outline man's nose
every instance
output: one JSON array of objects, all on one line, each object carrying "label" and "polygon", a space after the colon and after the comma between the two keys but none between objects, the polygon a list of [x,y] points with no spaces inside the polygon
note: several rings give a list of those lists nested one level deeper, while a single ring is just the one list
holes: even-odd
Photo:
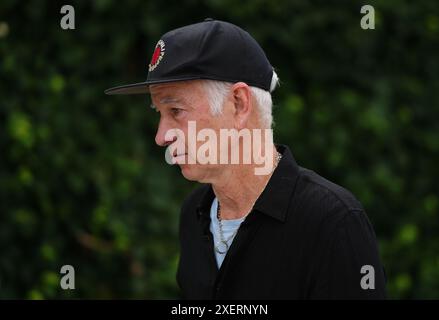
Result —
[{"label": "man's nose", "polygon": [[155,139],[156,144],[163,147],[167,146],[173,142],[176,138],[166,139],[166,134],[169,130],[173,129],[172,128],[167,121],[161,118],[159,122],[159,123]]}]

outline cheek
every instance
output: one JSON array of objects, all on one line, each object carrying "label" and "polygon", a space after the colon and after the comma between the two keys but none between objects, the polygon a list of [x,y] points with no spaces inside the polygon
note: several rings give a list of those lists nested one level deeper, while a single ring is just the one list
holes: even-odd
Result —
[{"label": "cheek", "polygon": [[188,113],[186,118],[180,122],[180,128],[187,134],[190,121],[192,128],[195,123],[197,133],[203,129],[211,129],[219,133],[220,128],[233,128],[233,118],[230,112],[221,114],[215,116],[211,115],[209,106],[199,105],[196,109]]},{"label": "cheek", "polygon": [[223,107],[223,109],[222,114],[218,116],[218,120],[217,120],[220,127],[223,128],[229,129],[234,128],[234,117],[233,108],[229,105],[231,104],[226,103]]},{"label": "cheek", "polygon": [[201,108],[193,111],[189,113],[187,117],[184,121],[184,125],[186,129],[188,128],[189,124],[190,121],[192,125],[192,127],[194,123],[196,125],[196,129],[197,133],[200,129],[207,128],[209,128],[213,126],[212,120],[210,114],[206,114]]}]

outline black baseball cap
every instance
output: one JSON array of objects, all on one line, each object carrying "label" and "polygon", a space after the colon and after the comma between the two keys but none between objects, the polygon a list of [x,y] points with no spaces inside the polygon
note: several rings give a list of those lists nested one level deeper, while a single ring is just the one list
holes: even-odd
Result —
[{"label": "black baseball cap", "polygon": [[244,82],[251,86],[258,87],[270,92],[273,69],[263,50],[251,35],[239,27],[233,24],[208,18],[202,22],[186,26],[170,31],[163,35],[156,45],[149,65],[147,78],[145,82],[130,84],[107,89],[105,93],[110,95],[119,94],[143,94],[149,92],[148,85],[196,79],[209,79],[230,82]]}]

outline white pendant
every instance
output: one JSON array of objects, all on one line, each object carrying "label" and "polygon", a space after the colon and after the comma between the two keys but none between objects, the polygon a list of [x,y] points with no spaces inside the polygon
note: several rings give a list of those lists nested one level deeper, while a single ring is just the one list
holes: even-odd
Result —
[{"label": "white pendant", "polygon": [[220,254],[225,254],[228,250],[229,247],[226,241],[220,240],[215,247],[215,250]]}]

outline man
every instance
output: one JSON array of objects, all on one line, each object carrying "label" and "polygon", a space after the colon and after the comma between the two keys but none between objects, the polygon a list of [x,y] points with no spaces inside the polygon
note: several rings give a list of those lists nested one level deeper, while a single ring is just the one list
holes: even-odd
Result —
[{"label": "man", "polygon": [[109,89],[106,94],[134,94],[150,92],[154,109],[161,114],[155,141],[158,145],[168,147],[167,161],[179,165],[185,178],[203,183],[183,203],[180,224],[180,257],[177,275],[177,280],[185,298],[196,299],[379,299],[385,297],[385,280],[373,229],[361,205],[350,192],[311,171],[298,166],[287,146],[274,144],[271,132],[272,120],[272,106],[271,93],[278,83],[277,76],[262,49],[247,32],[230,23],[206,19],[206,21],[167,32],[158,42],[152,57],[146,82]]}]

